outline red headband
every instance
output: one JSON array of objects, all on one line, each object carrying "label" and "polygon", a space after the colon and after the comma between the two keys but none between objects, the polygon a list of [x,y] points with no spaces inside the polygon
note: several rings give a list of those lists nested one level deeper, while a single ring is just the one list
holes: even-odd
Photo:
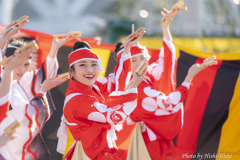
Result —
[{"label": "red headband", "polygon": [[141,47],[137,45],[133,45],[135,46],[132,46],[130,50],[131,56],[133,56],[139,54],[144,53],[144,49]]},{"label": "red headband", "polygon": [[74,51],[70,53],[68,57],[68,62],[70,68],[74,63],[75,63],[83,59],[94,59],[98,60],[98,56],[91,50],[86,48],[81,48],[79,49]]},{"label": "red headband", "polygon": [[[132,57],[139,54],[142,54],[147,51],[144,50],[147,50],[138,45],[135,45],[131,47],[130,52]],[[117,58],[120,59],[122,55],[122,54],[124,51],[124,49],[121,49],[117,54]]]}]

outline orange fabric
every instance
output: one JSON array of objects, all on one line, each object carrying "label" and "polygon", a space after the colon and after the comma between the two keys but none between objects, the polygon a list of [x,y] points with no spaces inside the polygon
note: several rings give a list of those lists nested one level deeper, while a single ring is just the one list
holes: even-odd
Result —
[{"label": "orange fabric", "polygon": [[99,153],[97,157],[92,160],[122,160],[120,156],[115,152],[118,151],[114,148],[112,149],[105,149]]}]

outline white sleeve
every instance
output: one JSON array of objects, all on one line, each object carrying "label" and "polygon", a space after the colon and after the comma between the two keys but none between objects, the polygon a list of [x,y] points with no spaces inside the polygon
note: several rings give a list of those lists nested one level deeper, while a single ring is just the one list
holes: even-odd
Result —
[{"label": "white sleeve", "polygon": [[12,91],[11,95],[11,99],[10,102],[13,109],[12,111],[14,116],[18,121],[22,121],[23,118],[25,114],[26,104],[27,106],[29,102],[25,100],[24,99],[21,94],[17,89],[13,88]]},{"label": "white sleeve", "polygon": [[50,78],[54,76],[56,76],[59,65],[57,59],[57,57],[53,58],[52,58],[49,56],[48,55],[46,60],[47,68],[47,77],[45,78]]}]

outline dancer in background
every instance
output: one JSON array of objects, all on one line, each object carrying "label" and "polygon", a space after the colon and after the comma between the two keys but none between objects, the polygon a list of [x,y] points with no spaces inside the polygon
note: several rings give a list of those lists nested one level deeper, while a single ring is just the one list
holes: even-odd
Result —
[{"label": "dancer in background", "polygon": [[[30,54],[33,51],[30,49],[22,53],[18,54],[9,61],[5,66],[5,73],[2,78],[1,80],[0,87],[0,124],[3,120],[3,119],[7,117],[9,108],[10,100],[10,92],[12,80],[12,70],[16,67],[22,64],[22,61],[24,61],[29,58]],[[12,140],[16,138],[18,136],[12,134],[8,135],[1,136],[0,139],[0,147],[4,145],[10,140]]]},{"label": "dancer in background", "polygon": [[[15,27],[9,31],[0,36],[0,52],[1,50],[0,62],[2,62],[2,53],[5,47],[10,39],[14,34],[18,33],[21,28],[29,21],[27,20],[20,25]],[[15,24],[16,24],[16,22],[12,22],[9,26],[7,26],[5,30],[9,29],[11,27]],[[0,65],[0,75],[1,73],[2,68]]]},{"label": "dancer in background", "polygon": [[[1,105],[0,111],[1,109],[0,116],[0,122],[2,122],[2,121],[7,115],[9,107],[10,96],[10,92],[12,80],[12,70],[18,66],[20,66],[22,62],[29,58],[32,50],[27,50],[26,52],[16,55],[13,59],[8,62],[5,67],[6,69],[6,75],[5,75],[2,77],[0,77],[0,107]],[[11,37],[19,31],[27,22],[26,20],[23,24],[13,28],[13,29],[7,32],[0,37],[0,47],[1,53],[0,58],[0,62],[2,62],[2,52],[7,43]],[[12,22],[7,28],[6,26],[6,30],[15,24],[17,22]],[[0,66],[0,73],[1,75],[2,66]]]},{"label": "dancer in background", "polygon": [[[166,20],[162,23],[164,36],[163,40],[164,52],[164,63],[163,67],[164,71],[160,75],[158,71],[162,68],[158,69],[156,68],[162,65],[155,64],[151,64],[148,68],[148,72],[145,78],[142,82],[138,87],[138,104],[135,110],[129,115],[128,123],[141,122],[141,127],[142,137],[145,145],[148,152],[148,158],[154,160],[172,160],[177,158],[174,147],[173,140],[176,136],[181,128],[183,123],[182,116],[181,112],[183,111],[183,102],[187,95],[191,81],[196,74],[210,65],[214,64],[215,62],[210,63],[205,65],[194,64],[189,70],[187,75],[183,83],[175,91],[175,86],[173,77],[176,61],[175,54],[173,55],[175,51],[174,45],[173,45],[168,27],[173,17],[176,15],[177,10],[171,14],[166,10],[163,10],[168,14],[166,15],[162,13]],[[148,63],[149,56],[146,49],[140,46],[133,46],[131,51],[132,61],[132,71],[136,68],[143,62]],[[168,74],[168,82],[165,83],[171,83],[173,91],[169,94],[165,94],[159,90],[154,81],[158,80],[160,76],[164,76]],[[128,158],[129,160],[133,157],[132,153],[135,152],[136,148],[130,148]],[[167,52],[172,53],[172,58],[169,58],[167,62],[165,58]],[[164,67],[169,63],[173,65],[168,68]],[[157,63],[161,63],[160,59]],[[167,68],[170,71],[166,71]],[[168,85],[163,83],[162,85]]]},{"label": "dancer in background", "polygon": [[[10,99],[10,92],[12,80],[12,69],[18,66],[26,59],[30,56],[31,50],[29,50],[25,52],[18,55],[11,60],[6,64],[6,73],[2,78],[2,80],[0,76],[0,124],[3,120],[3,119],[7,117],[9,109]],[[0,51],[1,49],[0,58],[0,62],[2,62],[2,54],[1,54],[3,50],[6,45],[8,40],[22,28],[27,22],[27,21],[20,25],[7,32],[0,37]],[[4,145],[9,141],[15,139],[17,136],[12,133],[13,134],[1,136],[0,139],[0,147]],[[16,23],[17,22],[12,22],[6,29],[6,30]],[[2,66],[0,66],[0,73],[1,75]]]},{"label": "dancer in background", "polygon": [[[50,78],[55,76],[57,72],[58,67],[57,56],[58,49],[62,46],[68,41],[75,37],[68,37],[65,39],[53,39],[52,46],[50,52],[42,66],[39,70],[29,71],[28,70],[31,60],[30,58],[22,62],[20,66],[13,69],[13,80],[14,80],[12,84],[10,106],[11,110],[9,113],[8,117],[4,119],[0,125],[0,131],[3,135],[3,130],[13,122],[13,121],[17,120],[22,124],[19,128],[16,133],[19,137],[9,142],[4,146],[0,148],[0,153],[4,158],[9,159],[36,159],[45,156],[49,154],[49,152],[42,140],[41,133],[40,133],[45,123],[50,117],[53,111],[49,105],[47,100],[45,94],[48,90],[63,82],[68,79],[64,79],[60,81],[53,80],[56,78]],[[17,50],[26,44],[22,41],[13,39],[7,46],[4,50],[3,57],[6,58],[12,55]],[[1,74],[3,78],[5,70],[3,70]],[[39,85],[43,83],[43,87]],[[42,82],[47,79],[44,83]]]}]

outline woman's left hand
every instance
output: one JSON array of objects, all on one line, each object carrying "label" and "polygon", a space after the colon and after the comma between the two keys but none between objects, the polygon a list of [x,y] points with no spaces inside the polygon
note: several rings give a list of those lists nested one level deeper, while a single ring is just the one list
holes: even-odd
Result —
[{"label": "woman's left hand", "polygon": [[[12,27],[14,28],[10,30],[3,35],[9,38],[13,36],[14,34],[18,33],[21,28],[29,21],[28,20],[24,21],[21,25],[16,25],[18,26]],[[6,29],[4,30],[6,30],[15,25],[16,23],[17,22],[13,22],[9,25],[8,25]]]},{"label": "woman's left hand", "polygon": [[57,49],[61,48],[64,44],[73,39],[77,37],[70,35],[69,34],[66,38],[62,38],[60,39],[56,37],[53,39],[52,43],[52,47],[56,49]]},{"label": "woman's left hand", "polygon": [[176,15],[179,10],[179,8],[174,9],[172,12],[171,12],[164,8],[162,12],[161,10],[162,17],[163,15],[162,23],[162,27],[169,27],[169,26],[173,19]]}]

